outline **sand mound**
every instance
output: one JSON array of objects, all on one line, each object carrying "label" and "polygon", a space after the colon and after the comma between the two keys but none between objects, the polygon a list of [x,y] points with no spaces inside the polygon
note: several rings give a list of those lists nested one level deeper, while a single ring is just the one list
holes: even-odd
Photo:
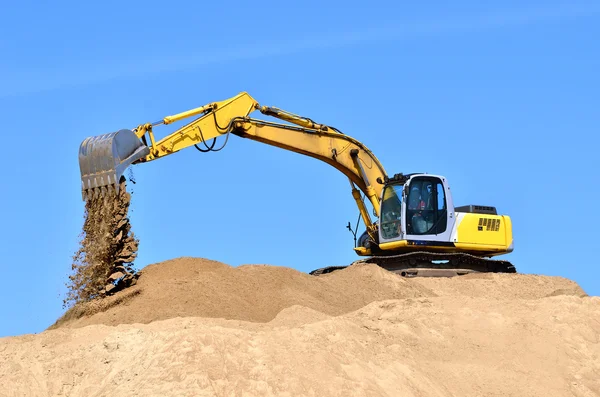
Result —
[{"label": "sand mound", "polygon": [[138,284],[104,300],[74,307],[53,328],[40,334],[0,339],[0,395],[143,396],[348,396],[600,396],[600,298],[586,296],[578,285],[564,278],[529,275],[493,274],[434,279],[405,279],[373,265],[357,266],[318,277],[276,266],[248,265],[237,268],[205,259],[181,258],[146,267],[141,274]]},{"label": "sand mound", "polygon": [[373,301],[435,295],[432,291],[423,286],[390,273],[374,265],[360,265],[319,277],[312,276],[289,268],[261,265],[246,265],[235,268],[219,262],[196,258],[180,258],[148,266],[142,270],[136,285],[100,301],[81,304],[67,312],[51,329],[59,326],[78,327],[94,324],[116,325],[120,324],[145,323],[177,317],[202,317],[231,319],[262,323],[271,321],[284,309],[299,305],[327,315],[338,315],[358,309]]},{"label": "sand mound", "polygon": [[[317,277],[288,268],[263,265],[246,265],[235,268],[220,262],[198,258],[179,258],[148,266],[143,270],[136,285],[105,299],[78,305],[70,310],[51,327],[79,327],[94,324],[116,325],[121,324],[146,323],[178,317],[194,317],[217,318],[265,323],[300,325],[305,317],[307,322],[323,319],[314,312],[329,316],[336,316],[356,310],[374,301],[438,296],[455,297],[459,296],[482,297],[499,300],[534,299],[560,295],[586,296],[575,282],[558,277],[542,277],[533,275],[493,274],[465,276],[453,278],[421,278],[407,279],[370,264],[356,265],[340,271]],[[276,318],[282,310],[299,310],[296,305],[312,313],[294,317],[291,313],[283,313]]]},{"label": "sand mound", "polygon": [[529,299],[538,299],[551,296],[570,295],[582,297],[587,295],[576,282],[560,277],[552,277],[524,274],[474,274],[445,279],[439,278],[414,278],[416,283],[434,291],[437,295],[450,297],[455,296],[484,297],[502,300]]},{"label": "sand mound", "polygon": [[331,316],[303,306],[296,305],[286,308],[279,312],[275,318],[269,322],[269,325],[287,327],[296,327],[322,321],[331,318]]},{"label": "sand mound", "polygon": [[[83,328],[62,328],[36,335],[0,339],[0,395],[17,396],[229,396],[594,396],[600,395],[600,298],[565,295],[534,299],[499,300],[485,295],[476,297],[468,296],[414,297],[373,302],[355,311],[336,317],[329,317],[306,307],[294,306],[285,309],[270,323],[254,323],[232,320],[197,318],[179,318],[143,324],[117,326],[93,325]],[[265,267],[255,267],[248,271],[260,273],[273,271]],[[301,326],[291,325],[294,315],[305,320]],[[218,273],[232,270],[214,265]],[[360,269],[360,273],[369,273],[374,269]],[[129,300],[143,299],[143,293]],[[290,271],[290,277],[301,277]]]}]

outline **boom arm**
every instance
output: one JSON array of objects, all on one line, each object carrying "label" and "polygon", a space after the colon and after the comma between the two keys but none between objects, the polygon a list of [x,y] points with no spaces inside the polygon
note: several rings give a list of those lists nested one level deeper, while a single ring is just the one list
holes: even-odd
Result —
[{"label": "boom arm", "polygon": [[[368,230],[372,230],[372,223],[357,187],[366,195],[373,206],[375,213],[379,217],[382,183],[386,176],[384,168],[372,152],[362,143],[332,127],[316,123],[309,119],[286,112],[276,108],[261,106],[248,94],[243,92],[225,101],[213,103],[175,115],[166,117],[157,123],[140,125],[133,132],[144,144],[142,155],[137,155],[133,164],[155,160],[174,153],[191,146],[203,143],[209,148],[208,141],[227,134],[232,134],[312,157],[331,165],[349,178],[353,194]],[[153,127],[162,124],[168,124],[196,115],[201,116],[158,141],[154,137]],[[282,124],[250,118],[249,114],[257,110],[264,114],[289,122],[294,125]]]}]

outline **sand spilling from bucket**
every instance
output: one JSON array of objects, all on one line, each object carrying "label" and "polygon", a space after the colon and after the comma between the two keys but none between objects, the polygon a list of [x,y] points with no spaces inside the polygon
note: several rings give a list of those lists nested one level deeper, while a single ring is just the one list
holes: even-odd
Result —
[{"label": "sand spilling from bucket", "polygon": [[89,301],[99,296],[112,294],[121,289],[134,283],[137,277],[133,265],[138,249],[139,242],[132,233],[128,212],[132,196],[126,190],[126,178],[121,177],[118,194],[113,192],[89,198],[85,204],[85,218],[79,248],[73,257],[72,271],[67,284],[68,292],[64,302],[65,306],[71,306],[76,303]]}]

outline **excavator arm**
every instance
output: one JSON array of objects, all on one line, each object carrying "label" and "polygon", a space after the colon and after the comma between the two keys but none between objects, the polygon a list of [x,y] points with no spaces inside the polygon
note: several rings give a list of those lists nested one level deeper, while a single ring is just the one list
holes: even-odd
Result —
[{"label": "excavator arm", "polygon": [[[374,227],[361,196],[361,191],[369,199],[377,216],[379,216],[381,191],[386,174],[384,168],[372,152],[362,143],[332,127],[316,123],[310,119],[275,108],[262,106],[247,93],[243,92],[225,101],[213,103],[172,116],[168,116],[157,122],[143,124],[132,130],[121,130],[111,134],[88,138],[81,144],[79,157],[82,180],[82,191],[84,199],[104,194],[118,187],[119,178],[130,164],[136,164],[156,160],[192,146],[204,151],[214,150],[215,139],[221,137],[229,138],[231,134],[315,158],[331,165],[349,178],[353,195],[368,231],[374,232]],[[200,116],[158,141],[154,135],[154,127],[179,121],[194,116]],[[255,111],[285,121],[290,124],[267,121],[251,118],[250,114]]]}]

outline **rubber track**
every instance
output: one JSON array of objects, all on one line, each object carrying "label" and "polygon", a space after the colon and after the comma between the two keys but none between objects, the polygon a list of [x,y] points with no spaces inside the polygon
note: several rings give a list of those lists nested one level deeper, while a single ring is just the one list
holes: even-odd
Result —
[{"label": "rubber track", "polygon": [[[392,271],[404,268],[456,269],[468,269],[479,272],[504,273],[516,273],[516,267],[509,262],[504,260],[491,260],[465,253],[443,253],[421,252],[414,252],[410,253],[387,256],[376,256],[356,261],[351,264],[370,263],[376,264],[384,269]],[[317,276],[346,268],[347,266],[330,266],[314,270],[309,274]],[[447,263],[436,264],[431,261],[444,260],[450,261]]]}]

